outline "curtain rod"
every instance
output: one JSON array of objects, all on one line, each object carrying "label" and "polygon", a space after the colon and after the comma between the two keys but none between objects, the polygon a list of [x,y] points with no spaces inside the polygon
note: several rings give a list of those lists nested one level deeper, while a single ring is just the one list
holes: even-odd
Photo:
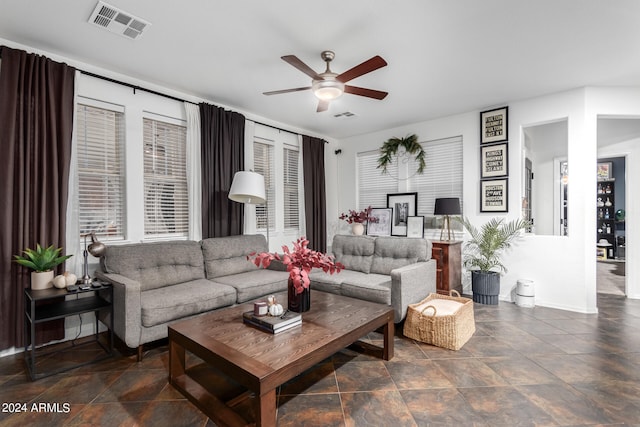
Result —
[{"label": "curtain rod", "polygon": [[[182,102],[198,105],[197,103],[179,98],[174,96],[170,95],[122,81],[97,74],[90,72],[74,67],[77,70],[86,75],[113,83],[121,85],[132,88],[135,95],[135,91],[138,90],[160,96],[177,101]],[[281,131],[292,133],[299,135],[301,134],[284,129],[271,125],[263,123],[254,120],[250,120],[255,123]],[[0,60],[2,57],[2,49],[0,49]],[[326,140],[325,143],[329,143]]]},{"label": "curtain rod", "polygon": [[[135,91],[138,90],[160,96],[177,101],[182,102],[190,103],[195,105],[199,105],[194,102],[186,100],[170,95],[153,90],[129,83],[114,79],[80,69],[75,69],[86,75],[113,83],[129,87],[133,89],[135,95]],[[254,120],[250,120],[257,124],[271,128],[281,131],[292,133],[300,135],[298,132],[294,132],[271,125],[260,122]],[[326,140],[325,143],[329,143]]]}]

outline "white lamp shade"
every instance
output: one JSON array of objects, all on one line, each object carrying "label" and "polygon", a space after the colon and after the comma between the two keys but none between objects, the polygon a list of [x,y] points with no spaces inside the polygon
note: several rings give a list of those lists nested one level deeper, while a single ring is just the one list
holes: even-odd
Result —
[{"label": "white lamp shade", "polygon": [[266,200],[266,194],[265,190],[264,177],[260,174],[250,171],[240,171],[235,173],[228,197],[229,199],[239,203],[256,204],[264,204]]}]

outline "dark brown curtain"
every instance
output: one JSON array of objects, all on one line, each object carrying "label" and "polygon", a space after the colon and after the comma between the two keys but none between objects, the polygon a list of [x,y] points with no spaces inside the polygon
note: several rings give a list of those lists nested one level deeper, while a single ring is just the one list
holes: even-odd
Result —
[{"label": "dark brown curtain", "polygon": [[[63,247],[65,240],[65,225],[73,122],[74,68],[52,61],[47,58],[2,46],[0,50],[0,147],[0,203],[2,207],[0,245],[0,349],[24,346],[24,302],[23,289],[30,287],[30,271],[11,261],[14,254],[19,254],[26,248],[35,248],[36,244]],[[64,322],[44,323],[38,333],[37,342],[46,342],[64,337]],[[60,266],[58,273],[64,269]]]},{"label": "dark brown curtain", "polygon": [[326,252],[327,245],[326,238],[326,204],[325,181],[325,172],[324,151],[325,141],[319,138],[302,135],[305,210],[306,236],[309,241],[309,247],[317,251]]},{"label": "dark brown curtain", "polygon": [[243,115],[236,112],[226,111],[222,108],[204,103],[199,104],[201,121],[202,165],[202,238],[238,235],[243,234],[243,221],[244,205],[228,199],[228,194],[236,171],[244,170],[244,141],[245,119]]}]

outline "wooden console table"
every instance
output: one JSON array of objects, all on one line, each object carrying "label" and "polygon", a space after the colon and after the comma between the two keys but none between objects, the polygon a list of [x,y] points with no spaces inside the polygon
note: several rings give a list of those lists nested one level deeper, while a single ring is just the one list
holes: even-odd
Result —
[{"label": "wooden console table", "polygon": [[436,290],[438,294],[449,295],[449,290],[455,290],[462,294],[461,271],[461,247],[462,241],[432,241],[432,257],[437,261],[436,274]]}]

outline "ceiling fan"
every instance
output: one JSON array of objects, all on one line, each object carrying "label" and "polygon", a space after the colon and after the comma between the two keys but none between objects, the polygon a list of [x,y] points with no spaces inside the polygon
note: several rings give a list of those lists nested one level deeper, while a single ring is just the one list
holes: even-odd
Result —
[{"label": "ceiling fan", "polygon": [[322,73],[317,73],[302,61],[294,55],[281,56],[283,60],[312,78],[312,82],[311,86],[264,92],[264,95],[273,95],[306,90],[311,89],[315,95],[319,100],[317,112],[327,111],[330,101],[346,93],[382,100],[387,96],[387,92],[347,85],[347,82],[370,72],[374,71],[387,65],[387,63],[381,56],[375,56],[368,60],[340,74],[335,73],[330,70],[330,62],[335,58],[335,53],[331,51],[323,51],[320,56],[326,63],[326,70]]}]

